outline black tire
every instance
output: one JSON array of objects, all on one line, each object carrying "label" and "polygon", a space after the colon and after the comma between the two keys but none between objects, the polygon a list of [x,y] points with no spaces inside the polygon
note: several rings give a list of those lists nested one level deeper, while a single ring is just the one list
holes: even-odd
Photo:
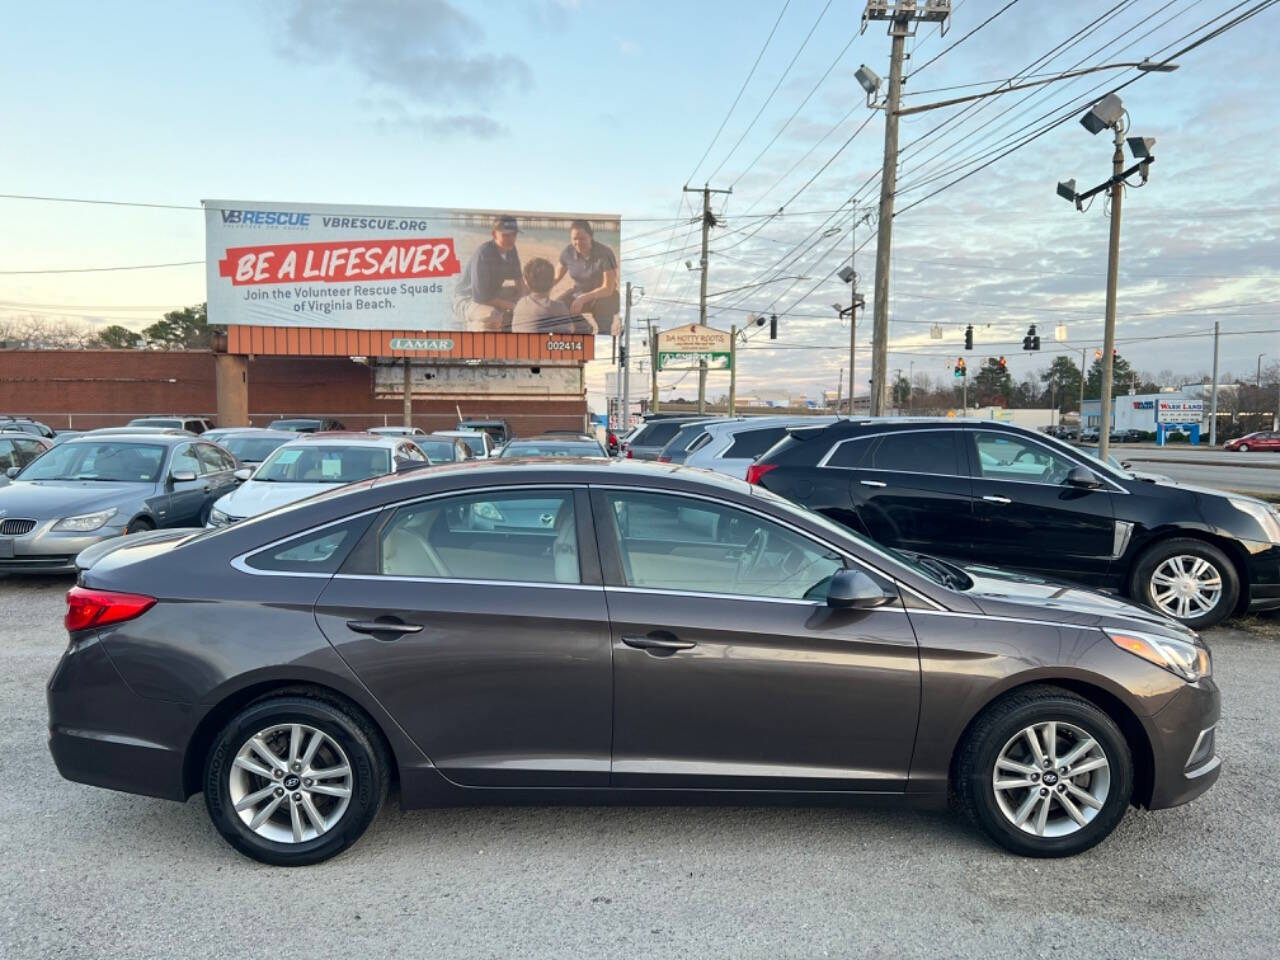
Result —
[{"label": "black tire", "polygon": [[1206,560],[1215,568],[1222,581],[1222,591],[1215,605],[1209,610],[1197,616],[1172,618],[1195,630],[1202,630],[1214,626],[1232,614],[1240,597],[1240,578],[1235,566],[1223,551],[1210,543],[1190,538],[1173,538],[1156,543],[1140,556],[1134,567],[1130,583],[1130,596],[1140,603],[1167,615],[1171,615],[1156,604],[1153,592],[1152,576],[1164,561],[1177,556],[1191,556]]},{"label": "black tire", "polygon": [[[1048,858],[1072,856],[1089,849],[1104,840],[1118,825],[1130,805],[1134,781],[1132,756],[1125,737],[1113,720],[1096,705],[1064,689],[1050,686],[1034,686],[1019,690],[991,704],[971,726],[957,756],[953,770],[954,797],[958,807],[998,845],[1023,856]],[[1110,781],[1105,802],[1088,823],[1063,837],[1039,836],[1014,825],[1000,809],[993,783],[995,764],[1006,744],[1028,726],[1049,721],[1069,724],[1084,731],[1100,745],[1108,760]]]},{"label": "black tire", "polygon": [[139,517],[130,521],[124,532],[126,535],[139,533],[154,530],[156,525],[146,517]]},{"label": "black tire", "polygon": [[[297,693],[272,697],[251,704],[235,716],[213,742],[205,764],[204,791],[207,809],[214,825],[231,846],[252,859],[276,866],[304,866],[330,859],[356,842],[375,818],[389,790],[389,761],[380,737],[366,717],[338,699],[318,693]],[[297,842],[281,842],[263,837],[249,828],[235,811],[230,792],[230,774],[238,751],[257,733],[275,725],[301,723],[322,731],[336,742],[345,754],[351,770],[351,793],[345,812],[322,835]]]}]

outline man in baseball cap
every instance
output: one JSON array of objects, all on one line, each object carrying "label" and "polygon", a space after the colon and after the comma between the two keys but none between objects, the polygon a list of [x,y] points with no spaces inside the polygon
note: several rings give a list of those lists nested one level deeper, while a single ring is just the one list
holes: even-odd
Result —
[{"label": "man in baseball cap", "polygon": [[493,219],[491,238],[478,247],[464,269],[455,292],[455,317],[464,331],[502,332],[510,330],[512,311],[516,301],[527,292],[515,240],[519,231],[516,219],[509,215],[500,215]]}]

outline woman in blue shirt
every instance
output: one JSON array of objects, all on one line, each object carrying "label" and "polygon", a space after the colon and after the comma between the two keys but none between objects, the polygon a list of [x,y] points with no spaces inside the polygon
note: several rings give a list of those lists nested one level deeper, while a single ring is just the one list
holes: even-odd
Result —
[{"label": "woman in blue shirt", "polygon": [[570,242],[561,253],[559,267],[555,279],[557,283],[568,274],[574,286],[560,298],[571,315],[584,317],[591,325],[586,332],[619,334],[620,323],[617,318],[620,306],[618,291],[618,263],[613,250],[594,240],[592,225],[587,220],[574,220],[570,227]]}]

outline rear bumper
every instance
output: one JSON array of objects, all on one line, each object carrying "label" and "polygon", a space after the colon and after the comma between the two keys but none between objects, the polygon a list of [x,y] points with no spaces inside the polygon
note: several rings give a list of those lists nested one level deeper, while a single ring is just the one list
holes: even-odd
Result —
[{"label": "rear bumper", "polygon": [[92,636],[71,646],[63,655],[46,688],[49,717],[49,748],[59,773],[68,780],[121,791],[181,801],[187,797],[184,781],[184,751],[188,732],[195,726],[192,706],[145,699],[132,692],[116,669],[98,638]]},{"label": "rear bumper", "polygon": [[1221,762],[1216,753],[1216,727],[1220,714],[1220,695],[1216,685],[1210,677],[1193,684],[1188,684],[1161,710],[1149,720],[1155,760],[1152,795],[1148,807],[1153,810],[1177,806],[1194,800],[1213,786],[1221,773]]}]

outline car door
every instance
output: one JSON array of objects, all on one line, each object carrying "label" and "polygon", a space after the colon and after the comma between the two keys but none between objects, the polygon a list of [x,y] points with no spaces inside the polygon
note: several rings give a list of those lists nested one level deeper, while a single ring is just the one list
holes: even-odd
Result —
[{"label": "car door", "polygon": [[228,452],[212,444],[201,442],[196,445],[196,452],[202,468],[202,475],[209,487],[202,510],[202,515],[208,506],[214,503],[222,496],[234,490],[238,485],[234,475],[237,465],[235,458]]},{"label": "car door", "polygon": [[864,533],[886,546],[962,558],[969,556],[973,530],[972,491],[957,428],[887,432],[845,440],[835,445],[818,465],[849,471],[849,496]]},{"label": "car door", "polygon": [[[607,786],[611,743],[611,654],[607,612],[586,495],[565,487],[468,491],[405,504],[386,511],[325,590],[315,607],[318,623],[345,661],[447,778],[462,785],[598,787]],[[508,516],[526,513],[532,502],[551,505],[553,523],[533,528],[508,523]]]},{"label": "car door", "polygon": [[1066,475],[1080,463],[1031,437],[1006,431],[973,428],[963,431],[973,474],[975,525],[974,557],[999,567],[1028,570],[1094,584],[1104,583],[1114,557],[1122,553],[1128,537],[1128,527],[1115,521],[1113,498],[1126,492],[1105,479],[1094,489],[1068,485]]},{"label": "car door", "polygon": [[824,603],[827,579],[847,561],[828,545],[753,511],[714,500],[675,493],[599,488],[591,494],[605,574],[613,649],[613,786],[621,787],[700,788],[901,792],[905,787],[919,708],[919,664],[914,634],[892,581],[868,571],[895,599],[872,610],[835,610]]},{"label": "car door", "polygon": [[[185,443],[176,447],[172,453],[166,479],[167,505],[164,515],[164,526],[199,526],[210,487],[208,478],[202,475],[202,467],[194,443]],[[195,479],[178,481],[175,476],[180,474],[191,474]]]}]

